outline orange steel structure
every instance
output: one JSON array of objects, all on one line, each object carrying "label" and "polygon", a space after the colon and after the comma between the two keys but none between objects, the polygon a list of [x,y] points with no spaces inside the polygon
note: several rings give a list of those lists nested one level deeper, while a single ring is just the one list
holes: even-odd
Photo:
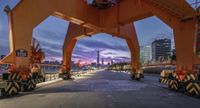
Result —
[{"label": "orange steel structure", "polygon": [[[85,0],[23,0],[9,13],[10,27],[10,54],[1,61],[2,63],[5,62],[15,64],[17,67],[22,65],[28,67],[30,63],[29,59],[30,57],[32,35],[33,29],[50,15],[66,20],[70,22],[69,28],[64,42],[63,51],[63,64],[67,70],[70,70],[70,67],[72,51],[77,40],[78,39],[85,36],[90,36],[97,33],[103,32],[125,39],[130,49],[131,55],[131,60],[133,72],[136,72],[139,68],[139,45],[133,22],[142,19],[153,16],[157,16],[159,18],[169,26],[173,29],[174,33],[175,45],[177,56],[177,69],[182,69],[180,68],[184,66],[191,70],[193,65],[194,64],[198,64],[200,61],[194,53],[195,29],[195,25],[197,22],[197,18],[196,16],[200,15],[184,0],[122,0],[116,5],[106,9],[98,9],[88,5]],[[23,49],[29,52],[27,57],[20,57],[16,56],[16,50]]]}]

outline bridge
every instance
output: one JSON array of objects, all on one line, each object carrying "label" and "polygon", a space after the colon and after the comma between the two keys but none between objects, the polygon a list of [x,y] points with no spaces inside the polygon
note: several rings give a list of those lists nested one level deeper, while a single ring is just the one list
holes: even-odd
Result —
[{"label": "bridge", "polygon": [[[199,32],[200,14],[198,8],[192,8],[186,0],[97,0],[91,0],[94,2],[88,2],[88,0],[56,0],[52,1],[46,0],[22,0],[12,9],[7,5],[4,10],[7,13],[9,21],[9,35],[10,53],[0,61],[0,64],[8,64],[8,72],[4,73],[0,82],[0,88],[3,98],[0,104],[3,108],[21,107],[20,108],[33,106],[34,107],[101,107],[128,107],[132,106],[139,107],[159,107],[163,106],[170,107],[199,107],[199,100],[192,97],[200,97],[200,82],[198,76],[199,71],[196,66],[200,64],[199,52],[200,46]],[[145,67],[175,66],[174,70],[162,70],[161,75],[145,74],[139,60],[140,56],[140,47],[136,31],[133,22],[152,16],[156,16],[166,24],[173,29],[176,52],[176,63],[170,63],[146,65]],[[106,69],[96,70],[89,70],[78,72],[72,72],[71,67],[72,52],[77,41],[81,38],[90,37],[95,34],[102,32],[124,39],[129,47],[131,59],[130,63],[120,64],[114,64]],[[40,64],[45,57],[45,54],[41,48],[39,43],[32,35],[33,29],[45,19],[51,15],[70,22],[65,38],[62,51],[63,55],[62,59],[63,61],[61,65],[50,65],[59,70],[52,73],[48,73],[42,74],[50,64]],[[185,93],[181,94],[173,91]]]}]

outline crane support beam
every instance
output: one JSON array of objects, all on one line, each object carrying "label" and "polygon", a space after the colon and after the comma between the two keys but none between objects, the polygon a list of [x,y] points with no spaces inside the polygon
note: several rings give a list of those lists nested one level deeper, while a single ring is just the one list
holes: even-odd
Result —
[{"label": "crane support beam", "polygon": [[129,48],[131,57],[131,61],[132,73],[134,74],[138,71],[140,66],[138,65],[140,64],[139,59],[139,55],[140,49],[138,41],[137,36],[134,25],[133,23],[129,23],[131,24],[127,24],[121,27],[120,28],[120,36],[125,39]]},{"label": "crane support beam", "polygon": [[63,65],[67,71],[70,71],[71,67],[71,61],[73,49],[78,39],[81,38],[88,36],[88,34],[93,35],[91,34],[96,34],[96,32],[90,29],[85,28],[79,25],[72,23],[70,23],[69,26],[66,37],[65,38],[63,46]]},{"label": "crane support beam", "polygon": [[192,70],[193,66],[193,64],[195,64],[196,59],[197,59],[195,54],[194,53],[194,49],[195,33],[195,20],[191,20],[189,21],[180,23],[176,25],[174,25],[174,36],[176,52],[177,59],[176,63],[177,65],[177,69],[186,68],[190,70]]}]

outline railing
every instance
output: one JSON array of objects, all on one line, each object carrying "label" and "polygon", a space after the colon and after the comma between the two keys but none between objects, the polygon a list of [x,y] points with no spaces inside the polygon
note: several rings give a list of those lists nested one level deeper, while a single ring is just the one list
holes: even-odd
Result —
[{"label": "railing", "polygon": [[[41,72],[44,76],[45,77],[45,81],[48,81],[55,80],[59,78],[59,73],[61,70],[62,65],[47,64],[39,64],[40,68],[41,68]],[[92,69],[88,70],[81,70],[73,71],[72,69],[71,74],[71,76],[81,76],[79,75],[84,74],[88,72],[92,72],[95,70],[90,70]],[[0,82],[2,80],[2,76],[0,72]]]},{"label": "railing", "polygon": [[[41,72],[45,77],[45,81],[47,81],[54,80],[59,78],[59,75],[58,74],[61,67],[61,65],[46,64],[39,64],[40,68],[41,68]],[[0,66],[6,68],[4,69],[4,73],[8,71],[5,69],[9,67],[7,66],[6,65],[10,65],[8,64],[2,64],[0,65],[5,65],[5,66]],[[2,79],[2,73],[1,75],[2,71],[0,74],[0,82]]]},{"label": "railing", "polygon": [[[40,66],[42,73],[44,73],[46,81],[54,80],[59,78],[59,72],[62,70],[60,70],[62,66],[63,65],[59,65],[45,64],[40,64]],[[88,72],[92,72],[94,71],[90,69],[88,70],[81,70],[73,71],[73,70],[69,73],[71,73],[71,76],[81,76],[79,75],[84,74]]]},{"label": "railing", "polygon": [[41,72],[43,73],[45,77],[45,81],[49,81],[58,79],[59,78],[59,74],[58,74],[61,68],[61,65],[46,64],[39,64],[40,68],[41,68]]},{"label": "railing", "polygon": [[58,79],[59,78],[59,74],[57,73],[46,73],[44,74],[45,78],[45,81],[49,81]]},{"label": "railing", "polygon": [[173,63],[157,63],[153,64],[146,64],[141,67],[145,68],[152,67],[156,67],[165,66],[163,67],[168,66],[175,66],[177,64]]}]

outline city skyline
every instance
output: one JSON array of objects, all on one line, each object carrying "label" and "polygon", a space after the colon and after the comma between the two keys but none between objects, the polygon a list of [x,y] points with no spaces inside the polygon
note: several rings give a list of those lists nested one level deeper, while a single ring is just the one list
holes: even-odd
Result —
[{"label": "city skyline", "polygon": [[[95,50],[102,49],[103,49],[102,54],[101,56],[104,58],[105,62],[109,61],[114,58],[118,58],[122,60],[126,60],[130,59],[130,54],[129,49],[125,41],[124,40],[104,33],[100,33],[95,35],[91,37],[78,40],[78,41],[73,51],[73,53],[72,60],[75,61],[80,60],[91,63],[92,62],[96,61],[96,54]],[[62,59],[62,46],[64,38],[66,34],[69,23],[70,22],[51,16],[50,16],[33,30],[33,37],[34,37],[40,42],[41,46],[45,52],[46,54],[46,59],[44,60],[57,60],[61,61]],[[173,30],[158,18],[154,16],[138,21],[134,22],[136,29],[140,46],[144,46],[151,43],[154,40],[160,38],[165,38],[167,37],[173,40]],[[0,51],[1,49],[0,55],[7,54],[8,54],[9,50],[8,26],[7,17],[3,9],[8,3],[11,8],[15,6],[19,0],[15,0],[9,1],[10,0],[6,0],[4,1],[0,1],[0,42],[1,40],[0,47]]]}]

